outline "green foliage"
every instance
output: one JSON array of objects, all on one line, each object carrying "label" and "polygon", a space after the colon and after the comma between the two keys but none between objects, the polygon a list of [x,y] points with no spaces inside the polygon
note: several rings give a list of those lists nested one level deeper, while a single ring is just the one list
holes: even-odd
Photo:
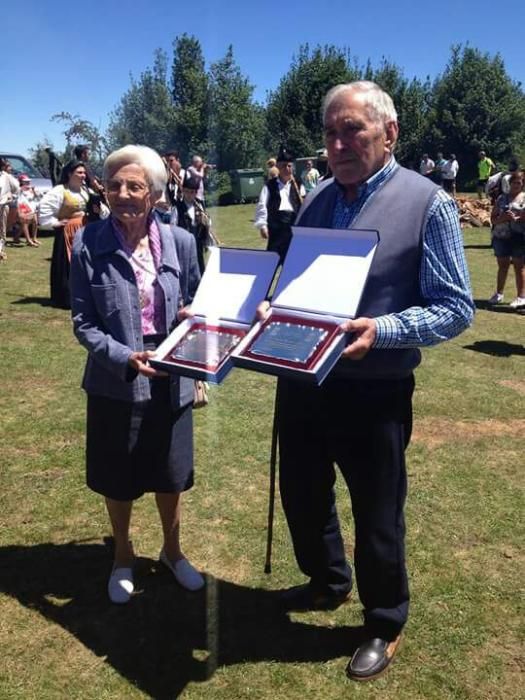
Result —
[{"label": "green foliage", "polygon": [[263,109],[252,101],[254,88],[244,76],[234,58],[232,45],[230,46],[225,56],[211,66],[209,76],[209,135],[214,151],[211,156],[220,170],[226,171],[239,168],[253,167],[261,158],[261,148],[264,124]]},{"label": "green foliage", "polygon": [[508,76],[500,54],[493,57],[472,47],[453,46],[451,53],[451,58],[442,76],[436,81],[432,91],[432,110],[429,116],[428,142],[434,150],[442,150],[447,153],[455,152],[461,165],[460,180],[476,178],[477,154],[481,148],[494,160],[504,167],[512,154],[525,145],[525,123],[523,117],[525,110],[525,97],[520,85]]},{"label": "green foliage", "polygon": [[[49,158],[45,149],[50,147],[53,151],[53,146],[49,139],[45,138],[43,140],[36,143],[35,146],[29,149],[29,156],[30,160],[41,173],[47,177],[49,177]],[[63,160],[63,154],[57,154],[60,160]]]},{"label": "green foliage", "polygon": [[73,150],[76,145],[80,144],[84,144],[88,145],[91,152],[94,157],[93,162],[101,161],[107,153],[107,142],[104,136],[96,126],[88,120],[84,119],[78,114],[73,114],[64,111],[55,114],[51,117],[51,121],[60,122],[65,123],[65,128],[63,132],[66,142],[66,147],[64,155],[65,161],[73,156]]},{"label": "green foliage", "polygon": [[281,143],[285,144],[296,157],[313,155],[323,142],[323,134],[320,108],[324,95],[333,85],[361,78],[361,72],[357,67],[350,64],[350,56],[347,50],[331,46],[318,46],[311,51],[308,44],[300,46],[298,56],[294,58],[290,70],[281,80],[277,89],[270,93],[266,112],[267,128],[267,145],[269,152],[275,153]]},{"label": "green foliage", "polygon": [[162,153],[171,146],[175,125],[175,113],[166,77],[167,55],[160,50],[156,50],[153,68],[143,72],[138,80],[131,79],[131,86],[127,92],[121,99],[120,104],[111,116],[110,125],[108,130],[109,136],[110,150],[129,144],[136,144],[147,145]]},{"label": "green foliage", "polygon": [[174,142],[179,150],[183,162],[188,162],[193,154],[208,154],[208,85],[209,79],[205,69],[205,63],[200,42],[195,37],[184,34],[174,40],[173,47],[174,51],[171,75],[171,92],[173,101],[175,116]]}]

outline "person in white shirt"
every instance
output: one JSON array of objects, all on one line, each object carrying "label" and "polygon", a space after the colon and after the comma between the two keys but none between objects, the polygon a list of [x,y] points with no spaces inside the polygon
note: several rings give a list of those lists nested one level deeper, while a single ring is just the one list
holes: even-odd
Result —
[{"label": "person in white shirt", "polygon": [[442,179],[443,189],[454,197],[456,193],[456,179],[459,169],[459,165],[455,155],[452,153],[441,169]]},{"label": "person in white shirt", "polygon": [[299,188],[293,176],[293,158],[282,146],[276,159],[280,177],[269,180],[262,189],[256,209],[255,220],[255,227],[259,229],[261,237],[268,241],[267,250],[278,252],[282,264],[290,243],[292,235],[292,227],[304,196],[304,187]]},{"label": "person in white shirt", "polygon": [[422,158],[419,169],[420,174],[426,177],[431,177],[434,171],[435,167],[435,162],[431,159],[427,153],[425,153]]},{"label": "person in white shirt", "polygon": [[15,177],[8,172],[10,169],[10,164],[7,160],[0,159],[0,260],[7,260],[7,255],[5,249],[8,224],[7,224],[10,204],[15,201],[19,191],[19,184]]},{"label": "person in white shirt", "polygon": [[313,167],[313,160],[307,160],[306,167],[301,176],[301,178],[306,194],[312,191],[317,185],[319,181],[320,175],[319,171]]}]

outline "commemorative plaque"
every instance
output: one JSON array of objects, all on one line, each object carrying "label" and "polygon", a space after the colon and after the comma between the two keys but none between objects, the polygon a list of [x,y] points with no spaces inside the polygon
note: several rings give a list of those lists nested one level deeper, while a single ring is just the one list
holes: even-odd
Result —
[{"label": "commemorative plaque", "polygon": [[278,255],[273,252],[213,247],[207,265],[191,307],[193,316],[182,322],[157,349],[155,355],[149,362],[155,368],[170,373],[220,383],[232,368],[231,354],[246,335],[253,321],[258,303],[266,296],[278,264]]},{"label": "commemorative plaque", "polygon": [[361,296],[378,242],[377,231],[322,229],[292,226],[293,234],[291,244],[280,275],[267,317],[257,323],[238,344],[232,354],[233,363],[238,366],[270,374],[299,379],[320,385],[340,356],[348,340],[340,325],[346,320],[355,317]]}]

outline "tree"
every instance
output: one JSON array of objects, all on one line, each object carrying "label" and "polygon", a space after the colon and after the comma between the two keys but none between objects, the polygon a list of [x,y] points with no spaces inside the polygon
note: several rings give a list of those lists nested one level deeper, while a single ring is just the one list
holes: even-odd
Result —
[{"label": "tree", "polygon": [[378,68],[374,70],[368,63],[364,78],[375,82],[392,97],[397,112],[400,132],[396,150],[396,158],[402,163],[408,165],[417,163],[419,159],[429,132],[429,105],[431,97],[431,85],[428,79],[425,83],[413,78],[410,82],[404,75],[402,69],[395,64],[383,58]]},{"label": "tree", "polygon": [[324,96],[329,89],[337,84],[359,79],[363,71],[351,65],[348,51],[333,46],[317,47],[312,51],[306,43],[300,47],[298,56],[294,57],[290,70],[281,80],[276,90],[270,93],[266,112],[267,130],[267,146],[270,152],[275,153],[281,143],[285,144],[296,157],[314,155],[316,150],[323,145],[323,133],[321,115],[321,105]]},{"label": "tree", "polygon": [[108,141],[112,150],[127,144],[137,144],[146,145],[162,153],[174,145],[175,129],[175,113],[170,92],[167,81],[167,55],[159,49],[155,53],[154,67],[144,71],[138,80],[131,79],[131,86],[122,98],[119,105],[111,116],[108,132]]},{"label": "tree", "polygon": [[252,99],[254,88],[242,74],[234,58],[232,45],[230,45],[224,58],[211,65],[209,76],[209,133],[210,145],[219,170],[227,171],[234,168],[253,167],[261,158],[264,114],[261,107],[253,103]]},{"label": "tree", "polygon": [[176,38],[173,44],[174,51],[171,76],[171,87],[175,118],[175,125],[174,142],[178,148],[183,162],[188,162],[191,155],[198,153],[206,156],[209,148],[208,137],[208,77],[206,72],[204,59],[200,42],[195,37],[184,34]]},{"label": "tree", "polygon": [[450,60],[443,74],[434,84],[430,134],[429,138],[435,149],[456,154],[460,163],[463,180],[475,178],[478,150],[484,150],[494,160],[505,166],[512,154],[520,150],[525,142],[525,96],[520,84],[515,82],[508,76],[500,54],[493,57],[474,48],[457,45],[452,47]]},{"label": "tree", "polygon": [[[34,147],[30,148],[29,151],[30,160],[35,167],[46,177],[49,177],[49,157],[46,148],[54,150],[51,141],[46,137],[41,141],[37,142]],[[61,161],[64,157],[63,154],[56,154]]]},{"label": "tree", "polygon": [[78,114],[73,114],[65,111],[52,115],[51,121],[66,123],[66,127],[63,132],[66,142],[65,154],[67,158],[71,158],[74,146],[81,143],[88,145],[90,150],[95,156],[94,160],[102,161],[107,152],[107,144],[105,138],[97,127],[91,122],[83,118]]}]

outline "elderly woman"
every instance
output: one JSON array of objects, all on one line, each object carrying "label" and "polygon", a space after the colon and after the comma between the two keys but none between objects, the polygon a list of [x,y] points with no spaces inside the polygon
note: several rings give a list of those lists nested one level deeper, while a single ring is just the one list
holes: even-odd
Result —
[{"label": "elderly woman", "polygon": [[168,377],[154,370],[147,362],[152,352],[176,323],[187,315],[186,304],[192,300],[199,278],[194,238],[186,231],[161,223],[153,213],[154,204],[166,188],[166,172],[162,160],[155,151],[143,146],[127,146],[112,153],[104,163],[103,178],[111,213],[109,219],[89,224],[77,234],[73,249],[71,275],[72,311],[75,335],[89,353],[83,383],[87,396],[87,485],[104,496],[113,532],[115,546],[113,567],[108,584],[109,598],[115,603],[127,603],[133,591],[133,549],[129,536],[132,502],[147,492],[154,492],[163,530],[163,546],[159,557],[183,588],[193,591],[204,586],[204,579],[182,554],[179,536],[181,493],[193,485],[192,403],[193,381],[176,376]]}]

